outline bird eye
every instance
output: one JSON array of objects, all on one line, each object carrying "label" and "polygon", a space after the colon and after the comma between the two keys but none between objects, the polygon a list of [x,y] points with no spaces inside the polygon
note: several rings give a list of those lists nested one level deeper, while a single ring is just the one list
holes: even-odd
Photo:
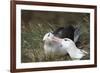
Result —
[{"label": "bird eye", "polygon": [[50,35],[51,34],[48,34],[48,38]]},{"label": "bird eye", "polygon": [[69,40],[65,39],[63,40],[67,41]]}]

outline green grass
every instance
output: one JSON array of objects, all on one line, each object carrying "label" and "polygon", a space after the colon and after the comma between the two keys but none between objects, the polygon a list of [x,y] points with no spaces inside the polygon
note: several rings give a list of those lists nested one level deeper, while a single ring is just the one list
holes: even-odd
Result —
[{"label": "green grass", "polygon": [[[77,25],[78,23],[78,22],[82,21],[81,27],[81,31],[82,33],[80,39],[82,45],[81,46],[85,48],[86,48],[86,51],[87,49],[89,53],[89,14],[87,13],[69,13],[61,12],[63,13],[55,12],[46,12],[36,11],[32,11],[22,10],[21,21],[21,62],[27,63],[28,62],[37,62],[54,61],[58,61],[71,60],[69,56],[68,55],[64,56],[57,55],[53,54],[45,55],[44,52],[43,44],[44,46],[43,39],[42,41],[44,34],[45,36],[45,33],[52,31],[58,28],[59,27],[67,26],[71,24]],[[90,57],[86,58],[86,59],[90,59],[88,58]],[[87,44],[88,46],[88,47],[86,46]]]}]

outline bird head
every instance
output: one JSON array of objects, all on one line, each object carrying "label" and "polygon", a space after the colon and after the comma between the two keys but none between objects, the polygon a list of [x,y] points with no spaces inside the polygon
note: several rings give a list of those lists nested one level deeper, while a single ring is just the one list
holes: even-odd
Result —
[{"label": "bird head", "polygon": [[60,43],[62,39],[59,38],[55,36],[54,35],[52,32],[48,32],[50,33],[46,33],[43,38],[43,41],[51,43],[51,42],[54,43]]},{"label": "bird head", "polygon": [[71,47],[75,46],[74,40],[73,42],[72,40],[68,38],[64,38],[65,39],[62,39],[61,45],[62,43],[63,47],[67,48],[65,47]]},{"label": "bird head", "polygon": [[43,41],[50,40],[51,40],[51,39],[54,35],[53,36],[52,32],[49,32],[45,34],[43,38]]}]

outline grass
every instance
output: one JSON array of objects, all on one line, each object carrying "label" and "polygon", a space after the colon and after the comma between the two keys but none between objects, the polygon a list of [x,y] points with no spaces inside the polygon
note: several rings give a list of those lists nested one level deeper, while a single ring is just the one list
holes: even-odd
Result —
[{"label": "grass", "polygon": [[[89,53],[89,14],[87,13],[73,13],[57,12],[50,12],[34,11],[22,10],[21,19],[21,62],[27,63],[28,62],[37,62],[54,61],[58,61],[71,60],[69,56],[68,55],[64,56],[57,55],[53,54],[46,55],[44,54],[44,50],[43,46],[44,44],[42,40],[44,35],[48,32],[53,31],[58,28],[60,27],[67,26],[72,24],[76,25],[81,22],[81,32],[82,32],[81,36],[79,40],[81,41],[81,45],[80,46],[84,47]],[[86,58],[84,59],[90,59],[88,58],[90,57]]]}]

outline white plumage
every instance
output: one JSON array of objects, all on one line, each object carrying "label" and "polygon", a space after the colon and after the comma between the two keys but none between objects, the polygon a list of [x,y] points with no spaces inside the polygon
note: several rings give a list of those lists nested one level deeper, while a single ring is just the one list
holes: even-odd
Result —
[{"label": "white plumage", "polygon": [[79,60],[87,54],[89,54],[87,52],[76,47],[75,43],[70,39],[69,38],[66,38],[62,39],[61,45],[62,43],[62,48],[66,49],[66,50],[70,56],[72,60]]},{"label": "white plumage", "polygon": [[89,53],[87,53],[87,52],[76,47],[75,43],[73,42],[75,41],[70,40],[72,39],[66,38],[62,39],[54,36],[50,31],[49,33],[45,34],[44,39],[43,37],[44,43],[44,48],[45,54],[52,53],[59,54],[60,55],[64,55],[68,53],[72,60],[79,60],[84,56]]},{"label": "white plumage", "polygon": [[66,49],[63,48],[62,50],[62,44],[60,43],[61,41],[62,40],[56,37],[50,32],[48,33],[46,33],[43,39],[44,43],[44,48],[45,54],[49,54],[52,53],[62,55],[68,54],[67,53]]}]

